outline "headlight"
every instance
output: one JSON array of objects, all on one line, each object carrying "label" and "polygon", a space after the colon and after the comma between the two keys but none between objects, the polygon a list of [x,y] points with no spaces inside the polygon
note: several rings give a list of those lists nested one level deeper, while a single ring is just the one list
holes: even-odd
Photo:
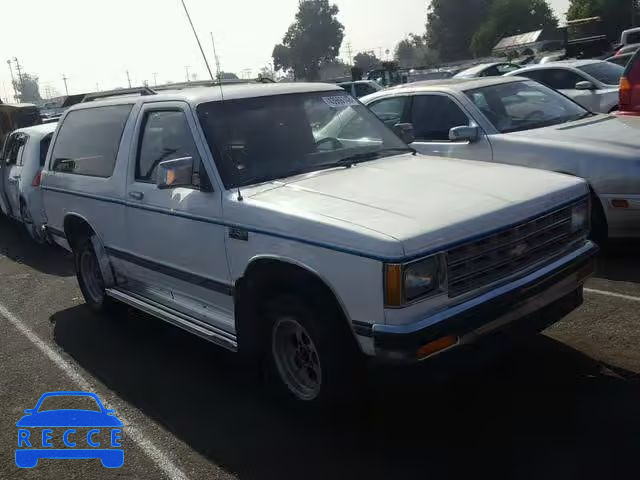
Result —
[{"label": "headlight", "polygon": [[444,255],[436,255],[408,264],[385,264],[385,305],[393,307],[399,307],[419,299],[444,292],[445,266]]},{"label": "headlight", "polygon": [[574,206],[572,210],[571,223],[571,229],[572,233],[584,232],[586,233],[589,229],[590,215],[589,202],[585,201],[578,204]]}]

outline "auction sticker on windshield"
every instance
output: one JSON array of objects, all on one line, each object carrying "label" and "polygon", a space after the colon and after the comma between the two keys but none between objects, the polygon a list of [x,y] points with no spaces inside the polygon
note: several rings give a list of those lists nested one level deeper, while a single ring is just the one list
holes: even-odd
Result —
[{"label": "auction sticker on windshield", "polygon": [[123,424],[115,415],[114,410],[106,409],[96,394],[88,392],[61,391],[45,393],[40,398],[34,408],[25,410],[25,415],[17,423],[17,443],[18,447],[15,451],[15,464],[21,468],[35,468],[39,459],[100,459],[105,468],[120,468],[124,462],[124,453],[121,442]]},{"label": "auction sticker on windshield", "polygon": [[343,108],[351,106],[356,106],[359,104],[356,99],[348,95],[340,95],[334,96],[322,97],[323,101],[329,106],[333,108]]}]

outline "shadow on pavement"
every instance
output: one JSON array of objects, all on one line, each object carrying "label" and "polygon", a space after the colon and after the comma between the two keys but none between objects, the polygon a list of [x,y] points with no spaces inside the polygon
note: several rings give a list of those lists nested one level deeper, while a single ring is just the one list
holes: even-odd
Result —
[{"label": "shadow on pavement", "polygon": [[83,305],[57,313],[53,317],[55,342],[93,376],[207,458],[242,479],[413,478],[516,478],[520,479],[631,478],[627,473],[635,472],[640,421],[640,380],[629,372],[613,370],[556,341],[540,334],[519,345],[492,367],[476,368],[447,381],[430,382],[425,368],[375,370],[370,388],[359,404],[331,414],[304,415],[275,403],[265,392],[257,375],[236,363],[234,356],[171,326],[137,312],[123,312],[122,318],[99,318]]},{"label": "shadow on pavement", "polygon": [[5,256],[18,263],[24,264],[42,273],[59,276],[75,276],[72,254],[56,246],[46,245],[39,245],[34,242],[21,224],[0,214],[0,256]]},{"label": "shadow on pavement", "polygon": [[609,280],[640,283],[640,240],[610,240],[607,245],[603,247],[598,257],[596,277]]}]

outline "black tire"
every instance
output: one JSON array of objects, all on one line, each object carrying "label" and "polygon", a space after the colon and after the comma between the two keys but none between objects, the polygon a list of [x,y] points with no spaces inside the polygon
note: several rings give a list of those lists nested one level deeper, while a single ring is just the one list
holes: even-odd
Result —
[{"label": "black tire", "polygon": [[[73,249],[76,274],[78,283],[86,303],[94,311],[100,313],[105,313],[113,310],[117,302],[105,294],[104,281],[98,267],[98,261],[94,251],[92,243],[89,238],[85,238],[77,243],[76,247]],[[94,277],[90,279],[87,270],[87,265],[82,262],[93,262],[97,269],[94,273]],[[94,284],[97,280],[98,284]]]},{"label": "black tire", "polygon": [[600,246],[605,246],[608,239],[608,225],[602,204],[598,196],[593,193],[591,195],[591,228],[590,239],[592,240]]},{"label": "black tire", "polygon": [[[349,329],[344,318],[331,307],[331,302],[314,301],[292,294],[281,294],[271,299],[266,306],[265,314],[269,323],[269,332],[265,340],[267,344],[265,348],[268,358],[268,379],[271,385],[282,398],[299,407],[314,409],[329,407],[344,403],[354,398],[363,377],[363,358]],[[283,322],[295,322],[303,328],[316,352],[320,371],[319,380],[319,388],[304,396],[300,394],[300,389],[292,388],[283,367],[283,362],[278,353],[279,337]]]}]

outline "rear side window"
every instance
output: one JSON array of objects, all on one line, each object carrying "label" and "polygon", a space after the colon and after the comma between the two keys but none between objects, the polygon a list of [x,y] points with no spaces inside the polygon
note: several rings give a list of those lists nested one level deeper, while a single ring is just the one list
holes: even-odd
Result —
[{"label": "rear side window", "polygon": [[551,88],[558,90],[566,90],[575,89],[576,83],[587,80],[585,78],[569,70],[559,69],[545,69],[533,71],[525,72],[518,75],[536,80],[546,85]]},{"label": "rear side window", "polygon": [[133,105],[116,105],[99,107],[74,111],[68,114],[60,128],[53,150],[51,164],[51,169],[58,172],[107,178],[113,174],[117,154],[123,130]]},{"label": "rear side window", "polygon": [[50,134],[46,136],[40,141],[40,150],[39,154],[40,166],[43,167],[45,162],[48,151],[52,137],[53,134]]}]

